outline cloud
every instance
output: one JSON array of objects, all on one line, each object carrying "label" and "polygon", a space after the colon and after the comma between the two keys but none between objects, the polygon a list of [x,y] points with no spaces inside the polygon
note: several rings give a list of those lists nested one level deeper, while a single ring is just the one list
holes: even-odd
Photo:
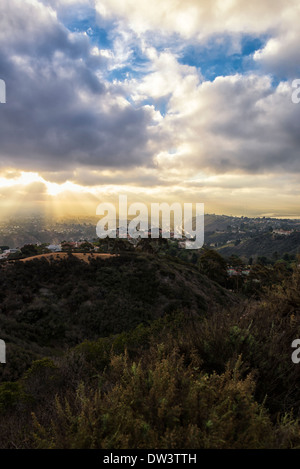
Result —
[{"label": "cloud", "polygon": [[238,74],[234,76],[218,77],[212,82],[203,82],[186,92],[184,100],[174,94],[170,100],[167,114],[164,124],[170,135],[174,136],[174,145],[177,149],[174,154],[162,153],[158,157],[158,165],[167,168],[177,167],[181,172],[188,168],[191,174],[195,169],[217,173],[232,172],[256,173],[263,172],[300,172],[299,152],[300,140],[297,124],[300,117],[300,108],[291,102],[292,83],[280,83],[275,89],[269,77],[252,74],[246,76]]},{"label": "cloud", "polygon": [[225,36],[231,39],[231,54],[240,50],[242,37],[248,35],[267,38],[266,44],[259,50],[255,51],[253,58],[258,66],[268,73],[276,74],[281,78],[290,78],[298,76],[300,72],[300,55],[299,51],[300,31],[298,25],[300,6],[298,0],[254,0],[250,2],[245,0],[154,0],[150,2],[146,0],[95,0],[96,8],[99,14],[99,18],[118,18],[122,28],[129,28],[139,36],[148,40],[151,36],[154,45],[158,36],[162,44],[166,37],[172,36],[173,44],[178,41],[177,36],[180,35],[182,41],[189,43],[196,43],[207,44],[212,37],[217,41],[224,41]]},{"label": "cloud", "polygon": [[179,33],[185,38],[195,37],[201,40],[209,35],[227,32],[231,33],[242,32],[260,33],[273,28],[281,22],[282,18],[294,11],[297,6],[297,0],[291,0],[287,2],[283,0],[254,0],[250,1],[245,0],[152,0],[149,4],[148,0],[95,0],[97,10],[101,17],[115,16],[125,20],[133,30],[141,34],[148,30],[161,30],[171,33]]},{"label": "cloud", "polygon": [[[7,84],[7,103],[0,106],[0,164],[6,181],[16,179],[17,194],[22,198],[22,181],[18,183],[18,170],[38,172],[42,179],[35,180],[27,198],[45,201],[56,194],[67,199],[72,187],[80,199],[85,190],[89,203],[94,203],[102,188],[114,193],[123,187],[137,195],[146,194],[154,197],[179,198],[189,194],[224,206],[224,197],[236,208],[240,202],[235,197],[250,201],[253,194],[271,204],[279,185],[290,200],[296,189],[296,176],[300,171],[298,126],[300,107],[291,103],[291,82],[300,62],[297,17],[299,6],[296,0],[241,1],[155,0],[151,2],[126,0],[96,0],[98,27],[95,22],[94,2],[87,0],[2,0],[0,7],[0,76]],[[259,38],[252,58],[247,51],[248,68],[230,72],[225,63],[229,56],[243,55],[242,39],[247,33],[252,40]],[[202,63],[195,55],[209,56],[211,51],[225,51],[218,69],[225,73],[209,81],[197,64]],[[182,53],[188,50],[193,56],[190,62]],[[214,67],[214,58],[210,57],[209,67]],[[282,173],[287,179],[280,185]],[[9,185],[7,191],[12,194],[13,188]]]},{"label": "cloud", "polygon": [[293,78],[300,77],[300,51],[299,47],[300,39],[300,34],[298,29],[292,29],[281,34],[274,38],[269,39],[264,48],[259,50],[254,53],[254,59],[265,72],[274,74],[278,77],[283,78],[287,77],[292,79]]},{"label": "cloud", "polygon": [[1,165],[8,166],[16,165],[28,169],[38,170],[42,169],[53,170],[71,168],[77,165],[124,167],[140,164],[151,164],[151,152],[148,147],[148,127],[153,124],[153,113],[150,107],[136,109],[130,105],[117,88],[101,79],[101,72],[107,66],[107,58],[101,55],[95,55],[94,50],[85,34],[71,33],[59,22],[54,11],[36,1],[11,0],[2,2],[0,16],[0,75],[7,83],[7,104],[0,109],[2,125],[0,129],[1,151]]}]

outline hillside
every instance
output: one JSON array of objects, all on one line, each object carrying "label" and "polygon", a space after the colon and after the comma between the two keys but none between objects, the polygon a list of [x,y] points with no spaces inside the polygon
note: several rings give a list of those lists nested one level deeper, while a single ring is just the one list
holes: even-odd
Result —
[{"label": "hillside", "polygon": [[[10,264],[0,270],[1,292],[0,335],[7,343],[7,364],[1,366],[0,399],[0,448],[104,448],[108,449],[145,448],[161,449],[196,448],[238,449],[245,448],[297,448],[300,444],[300,404],[298,351],[290,346],[300,333],[300,270],[297,264],[278,273],[277,266],[259,267],[263,278],[267,272],[272,282],[263,282],[264,288],[246,297],[224,289],[198,271],[203,268],[203,259],[217,261],[220,255],[204,252],[198,268],[193,264],[165,255],[134,252],[106,258],[91,258],[88,262],[72,255],[59,259],[38,259]],[[206,275],[217,279],[222,265],[211,261]]]},{"label": "hillside", "polygon": [[243,240],[237,245],[232,245],[223,247],[218,250],[222,256],[227,256],[236,255],[240,257],[245,257],[247,258],[259,256],[264,256],[271,258],[277,252],[279,256],[285,253],[294,254],[299,254],[300,244],[300,232],[293,232],[289,236],[275,235],[272,233],[266,233],[249,239]]},{"label": "hillside", "polygon": [[28,367],[33,359],[47,355],[59,355],[62,351],[83,341],[104,337],[132,329],[142,323],[146,324],[165,315],[179,310],[191,315],[203,315],[217,305],[229,304],[233,301],[231,294],[201,274],[196,267],[172,258],[141,254],[131,255],[123,255],[105,258],[89,256],[89,263],[73,255],[64,255],[58,259],[54,256],[38,258],[24,262],[18,261],[0,270],[0,312],[1,338],[7,342],[7,365],[0,369],[0,379],[17,379]]}]

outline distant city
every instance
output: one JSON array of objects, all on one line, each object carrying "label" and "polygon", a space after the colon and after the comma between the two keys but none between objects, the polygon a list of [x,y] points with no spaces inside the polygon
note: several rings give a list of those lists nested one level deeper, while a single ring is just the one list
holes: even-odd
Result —
[{"label": "distant city", "polygon": [[[266,255],[270,257],[285,253],[298,254],[298,246],[300,246],[300,219],[281,219],[262,217],[258,218],[242,217],[236,217],[224,215],[205,214],[205,245],[210,248],[218,250],[222,255],[228,256],[235,254],[245,258]],[[93,243],[97,242],[96,225],[99,217],[62,218],[58,219],[37,216],[1,220],[0,225],[0,258],[6,258],[10,255],[18,252],[23,246],[28,245],[44,246],[50,251],[59,251],[66,243],[78,249],[82,243]]]}]

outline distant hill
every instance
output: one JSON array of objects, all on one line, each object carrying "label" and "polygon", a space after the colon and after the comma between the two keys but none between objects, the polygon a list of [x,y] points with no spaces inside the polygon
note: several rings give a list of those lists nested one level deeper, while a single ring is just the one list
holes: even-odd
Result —
[{"label": "distant hill", "polygon": [[240,223],[242,219],[238,217],[234,217],[225,215],[223,215],[205,214],[204,220],[205,222],[205,226],[204,224],[205,231],[226,230],[229,224],[236,223],[238,224]]},{"label": "distant hill", "polygon": [[234,254],[240,257],[248,257],[264,256],[270,258],[277,252],[279,256],[285,253],[292,254],[296,254],[300,253],[300,232],[293,232],[289,236],[279,235],[275,235],[271,233],[265,233],[246,240],[235,246],[222,247],[218,250],[222,256],[229,256]]}]

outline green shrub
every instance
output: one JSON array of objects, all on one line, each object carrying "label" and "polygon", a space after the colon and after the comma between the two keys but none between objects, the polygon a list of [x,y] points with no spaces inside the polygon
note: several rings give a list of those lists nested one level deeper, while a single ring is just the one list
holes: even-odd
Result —
[{"label": "green shrub", "polygon": [[108,380],[103,388],[93,392],[81,384],[78,388],[73,401],[56,400],[55,413],[50,430],[41,426],[35,417],[35,437],[37,448],[169,448],[254,448],[273,447],[273,426],[263,405],[258,404],[253,397],[255,384],[250,374],[243,380],[239,374],[239,361],[233,370],[228,368],[222,375],[201,373],[196,357],[189,367],[184,366],[184,358],[174,351],[171,355],[166,355],[162,345],[151,351],[151,361],[147,363],[130,361],[127,354],[112,357]]}]

